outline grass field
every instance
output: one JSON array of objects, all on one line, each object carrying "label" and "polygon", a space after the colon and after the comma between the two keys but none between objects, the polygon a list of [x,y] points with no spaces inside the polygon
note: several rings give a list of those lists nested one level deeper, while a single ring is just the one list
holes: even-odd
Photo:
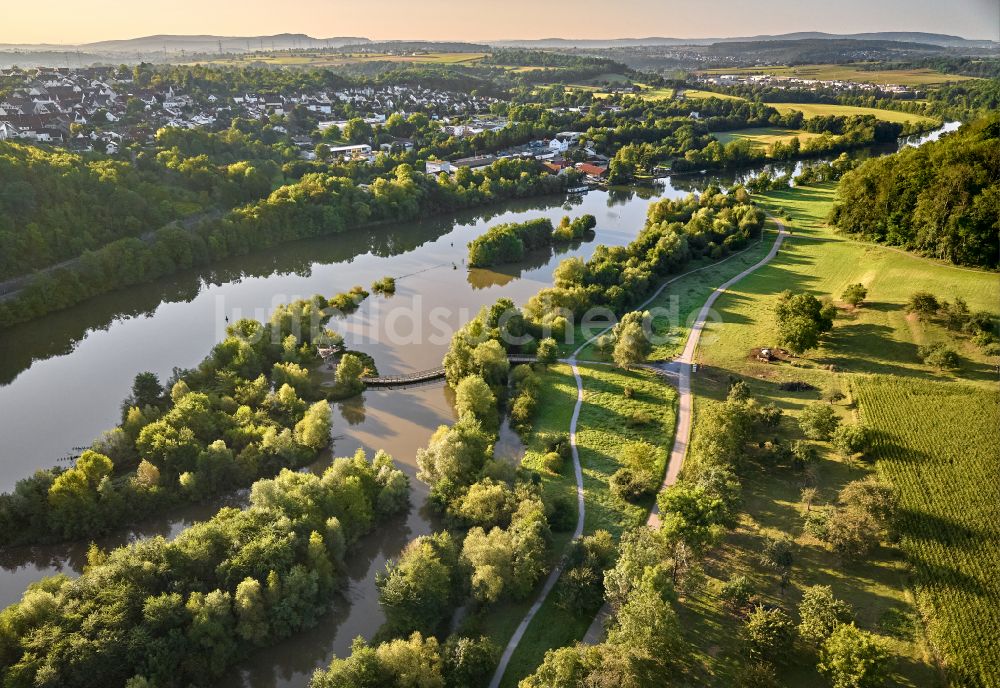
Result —
[{"label": "grass field", "polygon": [[927,618],[931,637],[947,658],[955,686],[1000,686],[1000,580],[996,574],[1000,563],[1000,521],[996,518],[1000,497],[997,454],[1000,423],[1000,396],[993,390],[888,376],[864,376],[855,381],[861,417],[879,433],[874,453],[880,472],[900,489],[903,517],[900,525],[903,549],[914,566],[918,601]]},{"label": "grass field", "polygon": [[828,81],[836,80],[883,85],[926,86],[969,80],[975,77],[946,74],[926,68],[869,71],[860,68],[860,64],[814,64],[810,65],[780,66],[761,68],[721,68],[704,70],[701,74],[741,74],[745,75],[768,74],[778,77],[790,77]]},{"label": "grass field", "polygon": [[[978,684],[971,678],[997,663],[996,616],[1000,601],[994,575],[996,563],[996,448],[1000,443],[996,407],[996,376],[990,362],[966,341],[956,343],[965,361],[955,374],[930,370],[916,358],[918,344],[954,338],[940,326],[908,318],[902,307],[912,292],[923,288],[949,300],[962,295],[973,309],[996,309],[1000,299],[1000,276],[962,269],[834,235],[823,222],[834,196],[830,185],[771,192],[757,199],[774,212],[783,209],[792,232],[776,259],[733,287],[715,306],[721,321],[707,326],[698,351],[699,371],[693,380],[697,433],[698,409],[706,400],[723,398],[733,374],[745,379],[762,403],[774,402],[786,412],[778,436],[786,440],[800,436],[793,419],[806,404],[818,401],[822,390],[839,390],[848,396],[834,407],[845,420],[860,417],[880,430],[877,469],[901,488],[906,514],[901,544],[884,546],[862,563],[843,562],[803,530],[802,473],[752,462],[743,475],[744,509],[740,524],[708,561],[708,585],[682,604],[688,638],[698,649],[702,685],[732,686],[744,658],[734,619],[721,612],[716,596],[719,585],[735,571],[748,574],[768,601],[792,611],[804,586],[819,583],[831,585],[836,595],[854,604],[859,626],[881,634],[895,657],[891,686],[938,685],[940,663],[950,666],[954,685],[994,685],[997,675],[982,676]],[[841,308],[833,331],[820,349],[789,364],[765,364],[750,359],[750,348],[775,344],[774,295],[786,288],[838,299],[845,285],[862,281],[869,289],[868,301],[859,309]],[[869,463],[845,461],[823,443],[814,475],[819,504],[830,503],[845,484],[872,471]],[[790,587],[782,592],[776,574],[761,569],[756,556],[764,534],[788,533],[797,543]],[[778,670],[782,685],[824,685],[814,668],[815,657],[801,650]],[[777,384],[795,380],[815,385],[814,391],[783,392]]]},{"label": "grass field", "polygon": [[803,112],[806,118],[829,115],[840,116],[863,115],[873,115],[882,120],[890,122],[922,122],[931,123],[937,121],[930,117],[900,111],[835,104],[813,103],[766,103],[783,114],[795,110]]},{"label": "grass field", "polygon": [[743,97],[721,93],[717,93],[712,91],[684,88],[678,95],[694,100],[712,98],[717,98],[725,100],[743,100]]},{"label": "grass field", "polygon": [[[608,479],[620,466],[617,457],[622,446],[629,441],[644,440],[662,449],[655,470],[659,476],[664,472],[668,450],[672,446],[677,404],[675,391],[648,371],[626,372],[608,367],[581,365],[580,370],[584,388],[584,399],[579,420],[577,439],[584,479],[585,501],[584,534],[605,528],[618,537],[622,530],[643,523],[653,500],[638,505],[624,502],[610,493]],[[559,606],[555,591],[547,600],[533,620],[512,659],[502,685],[511,688],[540,664],[547,649],[571,644],[583,637],[592,619],[568,612]],[[568,366],[554,366],[544,376],[538,416],[533,431],[534,436],[541,432],[567,432],[577,392],[572,374]],[[572,465],[568,463],[559,474],[551,474],[542,467],[542,447],[534,437],[529,442],[524,464],[539,471],[547,494],[575,495]],[[504,645],[533,599],[488,620],[486,629],[496,641]],[[626,386],[635,391],[631,399],[624,395]]]},{"label": "grass field", "polygon": [[792,130],[774,127],[757,127],[721,132],[713,132],[713,136],[723,144],[727,144],[733,141],[742,140],[748,140],[757,148],[765,148],[776,142],[786,143],[797,137],[803,142],[809,139],[819,137],[817,133],[799,130]]}]

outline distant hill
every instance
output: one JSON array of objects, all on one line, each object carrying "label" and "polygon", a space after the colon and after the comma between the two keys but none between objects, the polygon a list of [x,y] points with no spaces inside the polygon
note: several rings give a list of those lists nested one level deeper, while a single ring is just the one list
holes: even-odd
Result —
[{"label": "distant hill", "polygon": [[688,38],[656,37],[608,39],[577,39],[551,38],[531,40],[519,40],[487,41],[492,45],[508,47],[547,48],[570,48],[574,47],[595,49],[604,48],[646,46],[712,45],[718,43],[741,42],[780,41],[811,39],[834,40],[838,39],[875,40],[918,43],[946,47],[1000,49],[1000,43],[994,41],[966,39],[961,37],[941,34],[918,32],[881,32],[850,34],[832,34],[821,32],[796,32],[784,34],[742,37]]},{"label": "distant hill", "polygon": [[278,50],[316,48],[331,48],[368,43],[369,39],[362,37],[342,37],[316,38],[303,34],[285,34],[250,36],[177,35],[154,35],[129,39],[111,40],[75,45],[55,45],[51,44],[37,45],[0,44],[0,51],[36,52],[43,51],[81,51],[102,56],[123,55],[133,56],[138,53],[191,52],[195,53],[218,52],[220,48],[224,52],[246,52],[256,50]]}]

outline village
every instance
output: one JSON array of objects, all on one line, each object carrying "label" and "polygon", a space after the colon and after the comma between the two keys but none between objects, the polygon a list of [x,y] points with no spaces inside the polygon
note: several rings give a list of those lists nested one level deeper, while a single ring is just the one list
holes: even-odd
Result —
[{"label": "village", "polygon": [[[23,83],[0,96],[0,141],[11,140],[63,147],[76,152],[96,152],[116,156],[128,145],[152,146],[158,129],[169,128],[220,130],[237,118],[268,123],[275,134],[288,137],[302,159],[373,163],[378,153],[405,153],[413,150],[415,142],[402,136],[378,143],[362,142],[345,145],[333,144],[359,112],[361,121],[372,128],[384,125],[390,115],[423,112],[445,134],[458,138],[499,131],[513,124],[507,118],[489,113],[494,98],[404,85],[365,86],[292,95],[245,93],[235,95],[186,93],[170,84],[141,86],[133,80],[131,69],[93,67],[76,69],[62,68],[0,71],[0,80]],[[540,139],[489,154],[451,160],[427,160],[426,170],[429,174],[452,173],[462,167],[476,168],[488,166],[498,159],[515,157],[538,159],[555,175],[575,167],[594,183],[606,177],[608,159],[580,143],[582,132],[560,132],[550,139]]]}]

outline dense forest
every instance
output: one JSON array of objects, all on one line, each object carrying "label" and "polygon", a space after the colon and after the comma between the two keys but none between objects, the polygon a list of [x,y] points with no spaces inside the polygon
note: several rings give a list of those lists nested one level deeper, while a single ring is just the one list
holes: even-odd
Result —
[{"label": "dense forest", "polygon": [[963,265],[996,268],[1000,257],[1000,116],[994,115],[962,127],[959,131],[917,148],[906,148],[893,155],[870,159],[842,177],[838,190],[839,198],[830,216],[831,222],[841,231]]}]

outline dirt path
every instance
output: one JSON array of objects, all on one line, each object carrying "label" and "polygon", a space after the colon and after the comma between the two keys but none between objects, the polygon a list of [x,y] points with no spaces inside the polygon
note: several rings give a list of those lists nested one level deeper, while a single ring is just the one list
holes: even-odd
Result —
[{"label": "dirt path", "polygon": [[[779,227],[778,235],[769,253],[762,260],[738,274],[714,290],[700,311],[689,335],[684,351],[678,359],[660,367],[661,371],[677,377],[681,395],[681,401],[675,441],[663,486],[667,486],[675,482],[683,461],[690,435],[691,419],[690,364],[708,314],[716,300],[723,292],[744,277],[768,262],[776,255],[786,233],[785,227],[776,218],[772,218]],[[577,495],[578,517],[573,536],[574,541],[582,537],[585,519],[585,509],[582,470],[576,438],[578,422],[584,396],[583,381],[579,371],[577,356],[600,336],[611,330],[610,326],[583,342],[564,362],[571,366],[577,386],[577,398],[570,424],[570,438]],[[511,659],[532,620],[544,603],[563,571],[564,559],[551,570],[538,596],[510,638],[488,688],[498,688]],[[685,272],[662,283],[650,297],[634,309],[643,309],[659,296],[666,287],[680,279],[730,260],[752,249],[752,246],[723,260]],[[603,621],[606,611],[603,607],[584,638],[585,643],[596,631],[598,640],[603,630]],[[648,524],[659,523],[655,504]]]}]

